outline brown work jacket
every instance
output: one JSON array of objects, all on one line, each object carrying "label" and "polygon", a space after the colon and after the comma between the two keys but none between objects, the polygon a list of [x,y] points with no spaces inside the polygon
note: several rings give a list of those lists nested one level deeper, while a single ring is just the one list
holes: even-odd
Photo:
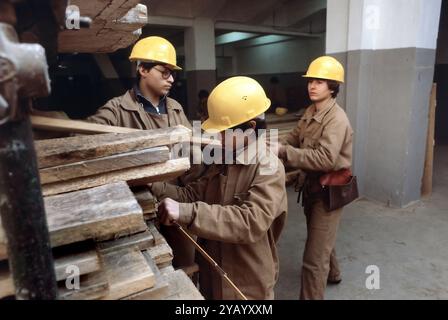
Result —
[{"label": "brown work jacket", "polygon": [[303,116],[299,121],[297,127],[287,135],[283,142],[287,144],[286,149],[286,153],[285,166],[295,168],[301,169],[305,171],[326,172],[336,171],[345,168],[350,168],[352,164],[352,154],[353,132],[350,123],[344,110],[336,103],[335,99],[331,99],[327,105],[318,113],[313,116],[314,106],[312,105],[307,108]]},{"label": "brown work jacket", "polygon": [[[287,211],[287,200],[285,186],[285,174],[283,165],[277,157],[270,154],[271,164],[276,164],[276,169],[269,173],[263,172],[263,161],[258,161],[254,164],[243,165],[243,160],[231,165],[212,165],[202,178],[184,188],[164,183],[155,183],[152,187],[153,194],[160,199],[169,197],[180,202],[180,214],[179,223],[198,236],[199,242],[210,256],[217,262],[248,299],[274,299],[274,286],[278,278],[279,266],[276,244],[285,223]],[[197,253],[197,260],[200,267],[200,288],[206,299],[241,299],[205,259]]]},{"label": "brown work jacket", "polygon": [[168,97],[166,99],[167,114],[157,114],[146,112],[141,104],[136,99],[134,90],[130,89],[124,95],[111,99],[94,114],[86,119],[88,121],[106,125],[117,126],[139,129],[146,130],[164,128],[181,125],[191,129],[192,127],[184,113],[182,106],[176,101]]},{"label": "brown work jacket", "polygon": [[[166,102],[167,114],[158,114],[146,112],[141,103],[137,101],[134,90],[130,89],[124,95],[111,99],[94,114],[86,119],[86,121],[107,125],[125,127],[137,129],[146,130],[166,128],[178,125],[182,125],[190,129],[193,129],[184,112],[182,106],[175,100],[168,97]],[[200,177],[206,169],[206,166],[199,164],[192,164],[190,170],[173,182],[183,185]],[[195,152],[200,152],[200,148],[196,146],[191,149]]]}]

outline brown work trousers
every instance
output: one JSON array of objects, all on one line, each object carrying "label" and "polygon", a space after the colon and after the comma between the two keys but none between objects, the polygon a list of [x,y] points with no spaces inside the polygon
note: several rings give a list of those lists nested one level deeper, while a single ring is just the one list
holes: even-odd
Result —
[{"label": "brown work trousers", "polygon": [[302,270],[300,299],[305,300],[315,300],[324,299],[324,294],[326,287],[328,278],[332,279],[336,279],[340,278],[340,271],[336,256],[335,249],[336,236],[342,212],[342,208],[330,212],[326,211],[322,200],[317,199],[304,205],[304,209],[307,225],[307,239],[304,252]]}]

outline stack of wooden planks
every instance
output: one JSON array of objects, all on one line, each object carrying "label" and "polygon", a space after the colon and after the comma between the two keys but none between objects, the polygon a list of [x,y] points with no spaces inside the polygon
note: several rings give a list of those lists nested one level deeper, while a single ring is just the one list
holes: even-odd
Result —
[{"label": "stack of wooden planks", "polygon": [[[53,250],[60,299],[203,299],[187,275],[181,270],[174,270],[171,264],[173,256],[172,251],[154,224],[156,208],[155,200],[150,194],[146,184],[150,182],[171,180],[189,169],[189,159],[170,159],[170,145],[191,137],[191,130],[180,126],[171,128],[118,134],[106,134],[73,137],[39,141],[35,143],[51,245]],[[14,287],[7,260],[8,254],[5,234],[0,222],[0,298],[14,295]]]}]

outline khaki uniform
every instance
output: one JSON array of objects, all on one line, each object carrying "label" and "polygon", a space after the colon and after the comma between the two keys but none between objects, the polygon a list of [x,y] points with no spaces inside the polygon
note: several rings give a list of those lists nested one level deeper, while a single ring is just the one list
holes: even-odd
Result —
[{"label": "khaki uniform", "polygon": [[[147,130],[153,129],[166,128],[178,125],[182,125],[190,129],[193,128],[184,113],[182,106],[176,101],[168,97],[166,102],[167,114],[158,114],[146,112],[143,107],[136,99],[135,93],[132,89],[127,91],[124,95],[111,99],[94,114],[86,119],[88,121],[101,124]],[[185,242],[184,237],[174,227],[162,227],[161,231],[172,248],[174,253],[173,264],[176,267],[188,266],[194,264],[194,258],[195,250],[193,246]],[[191,170],[184,176],[180,179],[180,183],[185,184],[189,181],[195,180],[203,174],[204,167],[193,165]]]},{"label": "khaki uniform", "polygon": [[303,259],[301,295],[301,299],[323,299],[328,277],[335,280],[341,276],[334,249],[342,208],[328,213],[324,208],[322,198],[318,195],[314,197],[310,187],[319,188],[319,177],[324,173],[352,167],[352,141],[353,131],[345,112],[339,106],[333,98],[319,113],[314,115],[314,105],[308,107],[298,125],[286,138],[283,142],[287,144],[285,166],[302,169],[307,176],[305,186],[303,202],[307,223],[307,230],[308,234]]},{"label": "khaki uniform", "polygon": [[[286,220],[287,204],[284,167],[277,157],[272,157],[278,166],[276,170],[267,174],[261,170],[262,166],[259,162],[255,164],[212,165],[202,178],[185,188],[159,183],[153,184],[152,190],[155,195],[161,197],[169,197],[180,202],[180,217],[178,222],[198,236],[199,242],[207,252],[224,270],[230,278],[248,299],[274,299],[274,286],[278,278],[279,264],[276,245]],[[241,299],[205,259],[198,254],[197,259],[200,269],[200,290],[207,299]]]}]

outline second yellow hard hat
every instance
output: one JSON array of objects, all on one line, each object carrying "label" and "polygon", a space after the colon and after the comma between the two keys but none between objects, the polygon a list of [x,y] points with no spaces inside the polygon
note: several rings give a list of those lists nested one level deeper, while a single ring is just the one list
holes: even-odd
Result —
[{"label": "second yellow hard hat", "polygon": [[310,65],[307,72],[303,77],[308,78],[316,78],[321,79],[332,80],[344,83],[344,69],[341,63],[334,58],[329,56],[323,56],[314,60]]},{"label": "second yellow hard hat", "polygon": [[209,117],[202,125],[203,130],[215,130],[220,132],[246,122],[257,117],[266,111],[269,107],[271,102],[267,97],[264,90],[258,82],[250,77],[240,76],[236,76],[228,79],[222,82],[211,91],[207,102]]}]

